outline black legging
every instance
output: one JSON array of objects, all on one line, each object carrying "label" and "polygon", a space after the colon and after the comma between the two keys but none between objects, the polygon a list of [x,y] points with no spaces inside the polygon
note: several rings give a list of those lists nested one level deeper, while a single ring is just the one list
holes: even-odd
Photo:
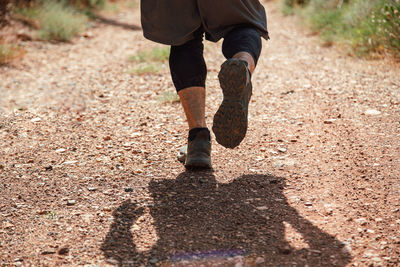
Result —
[{"label": "black legging", "polygon": [[[172,79],[177,91],[190,87],[205,87],[205,83],[207,74],[207,70],[203,55],[204,48],[203,41],[204,30],[201,28],[195,32],[193,39],[180,46],[171,46],[169,62]],[[237,52],[247,52],[251,54],[256,64],[260,55],[262,46],[260,33],[256,29],[251,27],[242,26],[233,29],[225,36],[222,47],[223,55],[228,59],[232,58]]]}]

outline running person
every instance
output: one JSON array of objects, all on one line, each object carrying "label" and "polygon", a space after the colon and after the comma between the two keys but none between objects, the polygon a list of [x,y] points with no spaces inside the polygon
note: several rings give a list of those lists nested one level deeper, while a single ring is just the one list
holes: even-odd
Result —
[{"label": "running person", "polygon": [[245,136],[247,129],[247,122],[248,106],[252,91],[251,76],[256,66],[262,49],[261,37],[269,39],[268,34],[265,10],[261,3],[257,0],[141,0],[141,19],[144,36],[153,41],[171,46],[169,63],[172,80],[179,96],[188,122],[189,130],[187,151],[184,165],[188,168],[211,168],[211,137],[205,121],[205,84],[207,73],[206,64],[203,57],[203,37],[212,42],[216,42],[223,38],[222,53],[227,59],[222,65],[218,76],[224,97],[222,102],[214,117],[212,129],[216,137],[217,142],[227,148],[233,148],[239,145]]}]

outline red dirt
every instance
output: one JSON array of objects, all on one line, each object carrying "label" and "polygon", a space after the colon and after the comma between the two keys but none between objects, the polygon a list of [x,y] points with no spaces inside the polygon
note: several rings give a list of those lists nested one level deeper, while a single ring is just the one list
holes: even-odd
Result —
[{"label": "red dirt", "polygon": [[[264,42],[263,54],[253,79],[254,92],[250,105],[250,124],[246,138],[238,148],[229,151],[213,142],[213,172],[186,172],[176,158],[177,149],[185,143],[187,131],[182,109],[178,103],[164,103],[158,99],[167,91],[174,92],[166,65],[160,73],[139,76],[126,72],[134,65],[126,59],[140,50],[157,45],[143,39],[141,32],[110,25],[98,25],[88,34],[91,38],[77,38],[72,44],[24,43],[27,53],[22,61],[0,69],[0,265],[46,266],[65,265],[103,266],[108,265],[134,266],[149,265],[172,266],[265,266],[269,265],[332,266],[398,266],[400,262],[400,70],[399,65],[388,60],[370,61],[348,57],[336,49],[323,47],[316,36],[312,36],[292,17],[284,17],[275,3],[267,2],[271,41]],[[206,43],[208,71],[207,120],[210,126],[222,95],[216,78],[220,65],[224,60],[220,52],[220,44]],[[117,19],[139,25],[139,12],[121,12]]]}]

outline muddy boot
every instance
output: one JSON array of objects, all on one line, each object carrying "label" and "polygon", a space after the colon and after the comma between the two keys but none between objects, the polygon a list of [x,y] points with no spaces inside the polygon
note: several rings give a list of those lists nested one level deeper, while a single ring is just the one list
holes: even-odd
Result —
[{"label": "muddy boot", "polygon": [[247,62],[239,59],[229,59],[222,64],[220,73],[218,75],[221,87],[223,91],[223,100],[219,108],[214,117],[213,125],[212,129],[216,137],[216,141],[223,146],[227,148],[234,148],[239,145],[246,135],[248,123],[248,107],[252,91],[252,85],[250,79],[250,75],[247,66]]},{"label": "muddy boot", "polygon": [[203,168],[210,169],[211,167],[211,142],[210,133],[208,129],[204,128],[198,128],[200,129],[195,129],[196,133],[192,135],[190,133],[189,136],[188,145],[181,148],[178,154],[178,160],[184,163],[186,168],[191,169],[199,169]]}]

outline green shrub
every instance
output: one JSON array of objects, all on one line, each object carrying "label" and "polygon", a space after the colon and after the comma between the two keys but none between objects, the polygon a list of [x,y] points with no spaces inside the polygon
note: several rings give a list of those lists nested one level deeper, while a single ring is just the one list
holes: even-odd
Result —
[{"label": "green shrub", "polygon": [[18,18],[22,20],[31,26],[36,29],[40,29],[40,19],[41,15],[40,8],[39,6],[31,6],[33,7],[27,6],[22,6],[24,7],[20,7],[16,8],[15,12],[18,16]]},{"label": "green shrub", "polygon": [[78,34],[85,28],[87,22],[87,18],[82,15],[77,13],[75,10],[63,3],[57,2],[51,2],[47,1],[41,6],[40,15],[40,29],[38,33],[39,38],[46,40],[65,41],[69,41]]},{"label": "green shrub", "polygon": [[333,41],[348,44],[352,46],[357,54],[362,54],[390,52],[396,56],[400,54],[400,0],[372,0],[368,1],[360,0],[310,0],[308,1],[284,0],[284,12],[288,14],[288,10],[301,16],[311,27],[314,31],[319,32],[321,36],[324,40],[329,42]]},{"label": "green shrub", "polygon": [[70,6],[64,1],[56,1],[44,0],[46,1],[41,1],[34,5],[17,9],[16,12],[27,22],[35,28],[38,29],[37,34],[37,38],[47,41],[62,41],[64,42],[69,41],[85,29],[87,21],[87,17],[77,12],[74,8]]},{"label": "green shrub", "polygon": [[359,25],[352,31],[355,37],[355,47],[361,50],[379,52],[390,51],[400,57],[400,0],[387,0],[385,1],[380,1],[373,9],[371,13],[366,20],[360,21]]}]

